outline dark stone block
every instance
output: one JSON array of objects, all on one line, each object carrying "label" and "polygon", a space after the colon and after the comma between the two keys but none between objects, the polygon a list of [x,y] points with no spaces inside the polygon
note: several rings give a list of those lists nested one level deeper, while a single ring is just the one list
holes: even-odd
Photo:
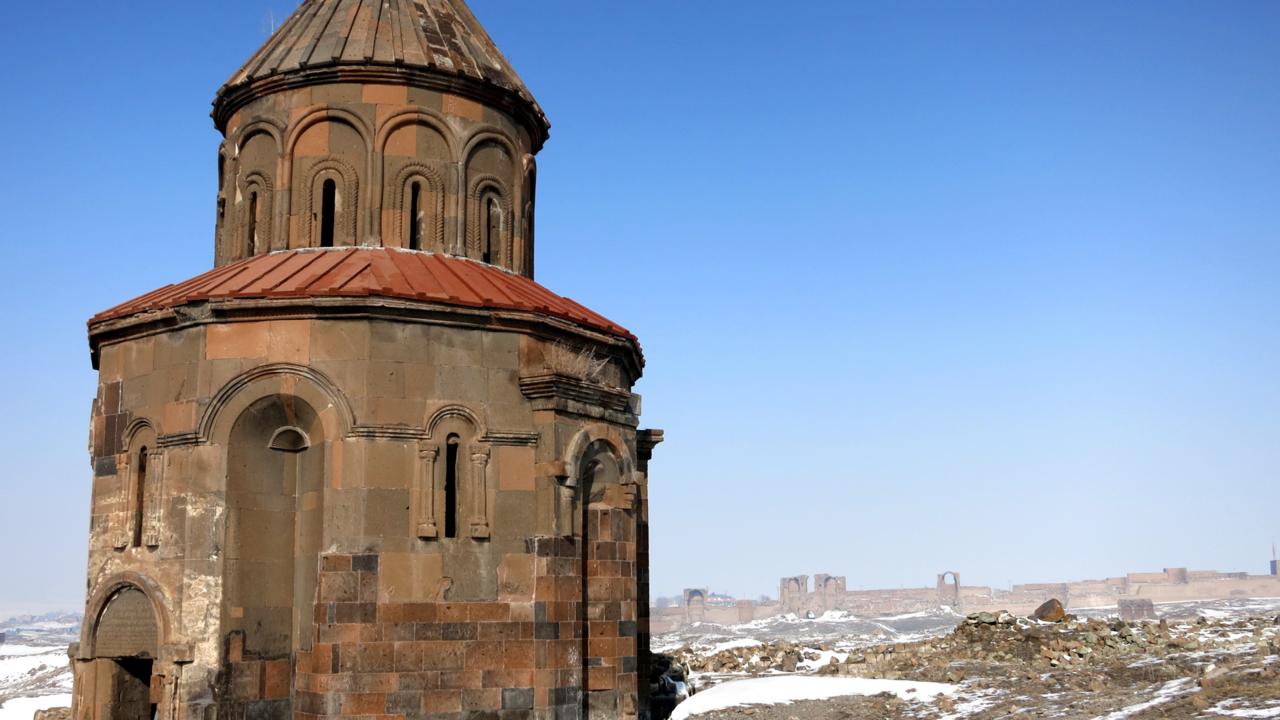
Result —
[{"label": "dark stone block", "polygon": [[115,474],[117,469],[116,455],[104,455],[95,459],[94,466],[94,471],[96,476],[106,476]]},{"label": "dark stone block", "polygon": [[375,573],[378,572],[379,562],[379,557],[375,554],[357,555],[352,557],[352,570],[356,571],[371,572]]},{"label": "dark stone block", "polygon": [[633,637],[637,635],[638,632],[637,621],[620,621],[618,625],[619,637]]},{"label": "dark stone block", "polygon": [[508,688],[502,690],[502,709],[506,710],[513,709],[532,709],[534,705],[534,689],[530,688]]},{"label": "dark stone block", "polygon": [[553,708],[553,716],[555,720],[582,720],[581,715],[581,707],[576,704],[571,705],[558,705]]},{"label": "dark stone block", "polygon": [[445,623],[441,625],[441,638],[444,640],[467,640],[469,641],[477,639],[477,629],[474,624],[466,623]]},{"label": "dark stone block", "polygon": [[546,603],[542,602],[537,602],[534,604],[535,620],[536,623],[545,623],[547,620],[547,610]]},{"label": "dark stone block", "polygon": [[245,703],[244,720],[291,720],[292,716],[291,702],[284,698],[283,700],[262,700]]},{"label": "dark stone block", "polygon": [[553,705],[560,706],[572,705],[573,706],[579,706],[581,702],[581,688],[574,686],[552,688],[551,701]]},{"label": "dark stone block", "polygon": [[626,673],[636,672],[638,667],[638,662],[636,656],[624,656],[621,663],[622,671]]},{"label": "dark stone block", "polygon": [[422,710],[422,692],[402,691],[388,694],[386,702],[386,713],[392,715],[411,715],[420,714]]},{"label": "dark stone block", "polygon": [[535,622],[534,627],[534,636],[536,640],[555,640],[559,639],[559,627],[557,623],[549,622]]}]

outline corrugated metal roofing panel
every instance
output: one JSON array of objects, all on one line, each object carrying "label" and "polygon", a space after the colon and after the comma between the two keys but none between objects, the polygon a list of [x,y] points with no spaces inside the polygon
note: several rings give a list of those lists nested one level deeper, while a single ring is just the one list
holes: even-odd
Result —
[{"label": "corrugated metal roofing panel", "polygon": [[471,307],[532,312],[545,314],[628,339],[636,339],[626,329],[574,301],[555,294],[534,281],[489,265],[451,256],[386,248],[336,248],[291,250],[262,255],[223,266],[183,282],[166,286],[99,314],[90,320],[91,325],[150,311],[172,308],[190,303],[217,300],[317,297],[356,297],[377,296]]}]

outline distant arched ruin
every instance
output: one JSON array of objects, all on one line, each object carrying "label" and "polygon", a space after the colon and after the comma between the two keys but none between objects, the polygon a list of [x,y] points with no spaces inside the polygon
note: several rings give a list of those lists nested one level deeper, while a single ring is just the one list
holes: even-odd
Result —
[{"label": "distant arched ruin", "polygon": [[[957,611],[961,609],[960,576],[956,571],[946,571],[938,575],[937,583],[938,601],[939,606],[947,606]],[[951,579],[951,583],[946,582],[949,575]]]}]

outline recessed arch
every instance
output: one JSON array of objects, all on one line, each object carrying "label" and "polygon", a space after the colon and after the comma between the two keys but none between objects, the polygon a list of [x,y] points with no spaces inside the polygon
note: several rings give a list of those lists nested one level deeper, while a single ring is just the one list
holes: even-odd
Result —
[{"label": "recessed arch", "polygon": [[466,255],[474,259],[482,259],[484,249],[481,242],[483,231],[482,225],[491,221],[487,216],[489,202],[496,202],[501,216],[496,239],[490,240],[496,243],[497,258],[490,257],[489,263],[500,265],[512,265],[514,238],[514,221],[512,201],[509,190],[499,177],[492,175],[480,175],[471,180],[467,197],[467,216]]},{"label": "recessed arch", "polygon": [[457,140],[454,134],[449,128],[448,123],[442,116],[424,108],[415,108],[397,112],[385,119],[378,131],[374,145],[378,153],[384,153],[388,142],[391,136],[395,131],[408,125],[421,124],[431,128],[441,135],[449,150],[449,158],[443,158],[451,161],[456,160]]},{"label": "recessed arch", "polygon": [[287,363],[278,363],[256,367],[234,378],[222,387],[213,397],[197,425],[197,441],[206,443],[227,436],[231,424],[245,408],[262,397],[281,393],[281,379],[294,378],[287,391],[304,399],[315,408],[325,426],[326,437],[335,440],[346,436],[356,424],[354,412],[344,393],[323,373],[311,367]]},{"label": "recessed arch", "polygon": [[458,404],[449,404],[435,410],[428,418],[426,425],[426,439],[434,439],[437,434],[437,429],[443,421],[450,419],[459,419],[469,424],[475,433],[475,437],[480,438],[487,436],[484,423],[478,415],[466,406]]},{"label": "recessed arch", "polygon": [[274,217],[273,212],[274,187],[270,175],[256,170],[248,173],[243,179],[239,194],[250,200],[241,203],[243,207],[243,216],[239,227],[244,235],[244,256],[248,257],[274,250],[272,229]]},{"label": "recessed arch", "polygon": [[311,442],[307,433],[301,428],[294,426],[285,426],[277,429],[273,434],[268,443],[268,447],[273,450],[293,453],[305,451],[311,447]]},{"label": "recessed arch", "polygon": [[155,424],[148,417],[136,417],[123,430],[121,447],[127,452],[132,452],[136,450],[136,445],[141,433],[150,431],[151,443],[155,443],[155,438],[163,434]]},{"label": "recessed arch", "polygon": [[339,108],[324,107],[310,111],[295,121],[288,131],[285,144],[286,154],[290,157],[294,156],[297,144],[303,133],[314,125],[324,121],[336,121],[350,126],[360,137],[363,142],[363,148],[366,154],[371,146],[372,135],[365,121],[358,114]]},{"label": "recessed arch", "polygon": [[619,465],[620,483],[631,484],[635,482],[634,464],[619,431],[601,423],[591,423],[576,433],[566,448],[563,459],[568,474],[565,483],[570,487],[578,487],[581,481],[580,474],[582,459],[592,445],[602,444],[610,449]]},{"label": "recessed arch", "polygon": [[488,125],[482,125],[472,129],[465,139],[460,155],[464,165],[469,163],[473,154],[480,145],[488,140],[503,146],[513,164],[522,155],[517,150],[517,145],[511,137],[499,128]]},{"label": "recessed arch", "polygon": [[419,182],[422,186],[419,211],[429,213],[429,219],[421,225],[422,232],[421,247],[416,249],[439,251],[444,249],[445,193],[444,179],[437,169],[424,163],[405,164],[396,174],[393,180],[386,188],[383,206],[393,209],[394,216],[401,219],[390,229],[391,237],[399,241],[399,247],[410,248],[407,230],[409,223],[417,221],[411,215],[408,193],[412,183]]},{"label": "recessed arch", "polygon": [[92,660],[96,658],[96,638],[103,613],[111,600],[122,590],[133,589],[142,592],[149,601],[153,612],[157,630],[157,647],[162,649],[181,641],[174,637],[168,598],[159,584],[148,577],[132,571],[123,571],[110,576],[92,593],[86,606],[85,620],[80,628],[80,640],[77,660]]},{"label": "recessed arch", "polygon": [[324,203],[327,182],[332,184],[336,192],[337,206],[333,209],[334,215],[331,219],[334,236],[331,243],[337,246],[358,245],[359,187],[359,175],[353,166],[335,157],[327,157],[313,164],[307,171],[307,181],[301,189],[305,194],[305,204],[302,219],[302,235],[307,247],[319,247],[323,246],[321,234],[322,221],[317,219]]},{"label": "recessed arch", "polygon": [[257,118],[242,126],[237,131],[233,142],[234,154],[237,158],[249,141],[257,134],[264,134],[270,136],[279,156],[283,143],[284,127],[275,121],[267,118]]}]

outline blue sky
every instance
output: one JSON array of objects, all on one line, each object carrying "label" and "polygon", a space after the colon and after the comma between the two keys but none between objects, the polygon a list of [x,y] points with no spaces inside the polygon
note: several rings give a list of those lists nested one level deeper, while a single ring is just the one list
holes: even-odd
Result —
[{"label": "blue sky", "polygon": [[[695,585],[742,595],[774,591],[782,574],[847,574],[850,587],[926,586],[944,569],[980,584],[1076,579],[1173,566],[1263,572],[1280,518],[1280,4],[1272,2],[834,2],[475,0],[472,6],[551,116],[553,137],[540,157],[538,280],[632,328],[646,344],[645,424],[668,431],[651,467],[653,582],[657,594]],[[94,387],[83,322],[96,311],[211,266],[217,133],[206,115],[215,90],[294,6],[280,1],[7,3],[0,10],[5,110],[1,115],[0,236],[4,251],[1,449],[10,466],[0,479],[0,609],[81,603],[88,504],[87,420]]]}]

